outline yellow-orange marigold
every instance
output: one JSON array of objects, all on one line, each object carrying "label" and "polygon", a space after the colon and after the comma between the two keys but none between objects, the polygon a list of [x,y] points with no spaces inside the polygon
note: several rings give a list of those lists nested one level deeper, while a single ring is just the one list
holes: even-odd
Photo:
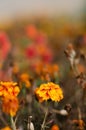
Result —
[{"label": "yellow-orange marigold", "polygon": [[3,98],[2,100],[3,102],[2,107],[3,113],[4,111],[7,115],[8,114],[12,116],[15,116],[17,111],[19,107],[19,103],[17,97],[11,98],[12,97],[9,98],[8,96],[7,98]]},{"label": "yellow-orange marigold", "polygon": [[37,88],[36,87],[35,93],[40,103],[41,102],[46,101],[50,99],[53,101],[58,102],[63,99],[63,92],[59,85],[55,84],[51,82],[48,83],[39,85],[41,86]]},{"label": "yellow-orange marigold", "polygon": [[19,94],[20,90],[19,87],[18,87],[16,82],[0,82],[0,96],[5,97],[10,97],[11,95],[11,98],[15,96],[15,97]]}]

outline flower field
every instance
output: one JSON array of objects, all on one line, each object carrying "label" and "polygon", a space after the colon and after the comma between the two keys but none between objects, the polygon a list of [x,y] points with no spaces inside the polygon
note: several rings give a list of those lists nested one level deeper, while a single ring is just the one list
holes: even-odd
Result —
[{"label": "flower field", "polygon": [[81,21],[78,22],[76,21],[70,23],[64,19],[51,19],[44,17],[33,19],[26,21],[18,21],[14,22],[11,26],[6,28],[0,29],[0,130],[70,130],[86,130],[86,27],[85,22]]}]

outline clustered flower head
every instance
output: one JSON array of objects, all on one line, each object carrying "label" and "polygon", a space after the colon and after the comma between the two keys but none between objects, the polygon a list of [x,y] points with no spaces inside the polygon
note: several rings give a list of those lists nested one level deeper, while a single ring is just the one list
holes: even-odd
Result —
[{"label": "clustered flower head", "polygon": [[19,107],[18,98],[17,97],[20,91],[19,86],[18,88],[17,83],[13,82],[0,82],[0,95],[2,98],[2,106],[3,112],[4,112],[11,115],[11,116],[15,116],[17,111]]},{"label": "clustered flower head", "polygon": [[6,98],[11,96],[11,98],[16,97],[20,91],[18,85],[17,87],[17,83],[13,82],[0,82],[0,96],[4,96],[2,97]]},{"label": "clustered flower head", "polygon": [[55,84],[51,82],[48,83],[42,84],[41,83],[40,87],[36,88],[35,93],[40,103],[41,102],[49,100],[53,100],[52,101],[58,102],[63,99],[63,92],[59,85]]}]

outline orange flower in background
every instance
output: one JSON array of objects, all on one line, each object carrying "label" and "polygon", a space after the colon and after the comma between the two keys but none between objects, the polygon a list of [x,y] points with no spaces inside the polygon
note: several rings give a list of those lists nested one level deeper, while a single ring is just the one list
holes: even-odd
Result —
[{"label": "orange flower in background", "polygon": [[38,77],[39,75],[42,80],[45,80],[50,81],[47,79],[56,78],[54,77],[58,74],[59,68],[60,67],[56,64],[44,64],[43,62],[40,62],[36,63],[36,64],[34,68],[35,72],[37,75]]},{"label": "orange flower in background", "polygon": [[15,97],[19,94],[20,90],[19,87],[18,87],[16,82],[0,82],[0,96],[7,97],[11,97],[11,98]]},{"label": "orange flower in background", "polygon": [[1,60],[5,59],[9,52],[11,48],[11,45],[9,39],[6,34],[5,32],[0,32],[0,59],[3,59]]},{"label": "orange flower in background", "polygon": [[35,64],[34,70],[35,68],[35,72],[37,75],[41,75],[43,67],[43,62],[39,61]]},{"label": "orange flower in background", "polygon": [[58,65],[54,64],[46,64],[43,70],[43,72],[48,73],[52,76],[54,76],[54,74],[58,72],[59,68]]},{"label": "orange flower in background", "polygon": [[80,130],[83,130],[85,126],[85,124],[83,120],[73,120],[72,123],[76,125]]},{"label": "orange flower in background", "polygon": [[19,72],[19,68],[15,63],[13,66],[12,72],[13,74],[17,74]]},{"label": "orange flower in background", "polygon": [[53,70],[54,72],[58,72],[59,68],[60,67],[56,64],[53,65]]},{"label": "orange flower in background", "polygon": [[29,38],[34,39],[37,35],[37,31],[36,27],[32,24],[30,26],[29,24],[26,28],[26,33]]},{"label": "orange flower in background", "polygon": [[5,114],[10,114],[11,116],[15,116],[17,111],[19,107],[19,103],[17,97],[12,98],[10,97],[6,97],[8,98],[3,98],[2,101],[3,101],[2,108],[3,112],[7,113]]},{"label": "orange flower in background", "polygon": [[20,81],[24,83],[25,83],[25,84],[28,89],[31,85],[30,81],[28,80],[30,80],[30,76],[26,73],[24,73],[20,75]]},{"label": "orange flower in background", "polygon": [[58,102],[63,99],[63,92],[59,85],[55,84],[51,82],[45,84],[41,84],[39,88],[36,88],[35,93],[40,103],[41,102],[46,101],[50,99],[53,101]]},{"label": "orange flower in background", "polygon": [[0,130],[13,130],[8,126],[5,127]]},{"label": "orange flower in background", "polygon": [[45,44],[41,44],[43,45],[36,45],[36,47],[38,55],[42,56],[45,52],[46,54],[47,48]]},{"label": "orange flower in background", "polygon": [[51,130],[60,130],[58,126],[59,125],[53,125],[51,128]]}]

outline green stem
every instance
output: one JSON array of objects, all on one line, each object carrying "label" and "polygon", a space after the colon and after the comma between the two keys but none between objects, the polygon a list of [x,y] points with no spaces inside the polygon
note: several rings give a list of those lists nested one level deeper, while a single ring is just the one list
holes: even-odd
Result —
[{"label": "green stem", "polygon": [[11,115],[11,120],[12,130],[16,130],[16,126],[12,116]]},{"label": "green stem", "polygon": [[41,126],[41,130],[45,130],[45,126],[46,120],[48,113],[48,107],[46,107],[45,117],[44,118],[43,122]]}]

